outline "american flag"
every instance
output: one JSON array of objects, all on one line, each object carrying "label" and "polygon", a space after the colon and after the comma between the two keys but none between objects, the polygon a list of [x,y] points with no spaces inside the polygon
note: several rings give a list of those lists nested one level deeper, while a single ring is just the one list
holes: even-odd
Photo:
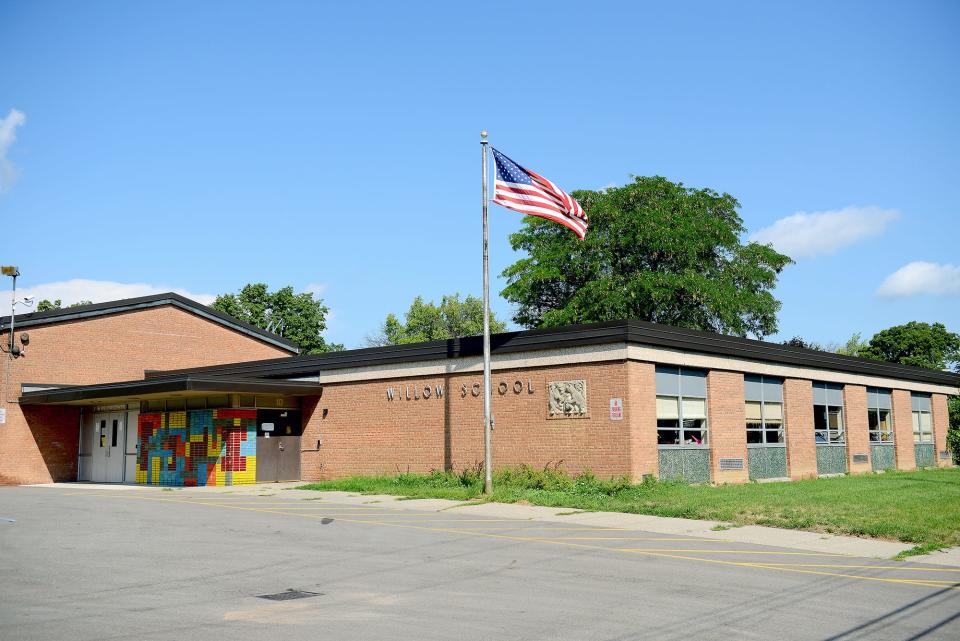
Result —
[{"label": "american flag", "polygon": [[496,166],[496,178],[493,202],[518,212],[555,221],[569,228],[582,240],[588,227],[588,218],[578,202],[550,181],[536,173],[524,168],[497,150],[493,149]]}]

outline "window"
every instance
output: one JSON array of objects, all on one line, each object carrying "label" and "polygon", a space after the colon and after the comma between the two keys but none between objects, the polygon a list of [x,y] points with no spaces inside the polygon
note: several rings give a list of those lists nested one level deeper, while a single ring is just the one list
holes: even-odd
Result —
[{"label": "window", "polygon": [[892,444],[894,439],[892,426],[891,395],[890,390],[875,388],[867,388],[869,442],[883,444]]},{"label": "window", "polygon": [[118,420],[113,418],[112,423],[112,430],[111,443],[111,447],[117,447],[118,443]]},{"label": "window", "polygon": [[783,403],[782,380],[777,378],[754,375],[745,375],[745,384],[746,418],[747,441],[748,445],[780,445],[785,442],[783,420]]},{"label": "window", "polygon": [[828,444],[845,444],[845,435],[843,417],[843,386],[834,384],[813,382],[814,424],[815,441],[817,445]]},{"label": "window", "polygon": [[913,429],[914,443],[933,443],[933,432],[931,408],[931,397],[927,395],[915,393],[911,395],[912,407]]},{"label": "window", "polygon": [[706,385],[706,372],[684,369],[676,367],[658,366],[656,370],[656,400],[658,445],[685,445],[702,446],[707,445]]}]

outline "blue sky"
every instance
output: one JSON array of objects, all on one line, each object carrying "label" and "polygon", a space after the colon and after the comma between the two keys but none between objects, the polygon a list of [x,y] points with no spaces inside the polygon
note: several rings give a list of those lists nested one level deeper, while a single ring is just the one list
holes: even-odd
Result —
[{"label": "blue sky", "polygon": [[[632,175],[655,175],[736,195],[749,231],[795,256],[775,292],[783,302],[779,336],[834,342],[910,320],[941,321],[960,331],[960,259],[956,256],[960,130],[960,5],[951,2],[871,3],[550,3],[40,2],[2,0],[0,4],[0,216],[6,237],[0,262],[19,265],[24,293],[99,300],[176,288],[204,300],[256,280],[319,292],[332,311],[328,339],[359,347],[389,312],[402,313],[415,296],[481,293],[478,131],[488,129],[494,146],[570,190],[622,184]],[[495,206],[491,208],[491,272],[495,275],[516,259],[507,239],[522,217]],[[496,296],[492,308],[501,317],[511,316],[510,304]]]}]

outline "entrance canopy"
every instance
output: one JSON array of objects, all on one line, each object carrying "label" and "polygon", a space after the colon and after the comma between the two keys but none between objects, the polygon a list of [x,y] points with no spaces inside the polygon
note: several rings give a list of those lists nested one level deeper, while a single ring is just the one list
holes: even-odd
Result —
[{"label": "entrance canopy", "polygon": [[313,396],[322,394],[322,386],[314,382],[247,378],[232,376],[219,376],[208,374],[183,373],[174,375],[153,377],[142,380],[78,386],[47,386],[40,384],[24,385],[19,401],[21,405],[73,405],[77,406],[115,404],[174,397],[206,396],[212,393],[240,393],[262,395],[295,396]]}]

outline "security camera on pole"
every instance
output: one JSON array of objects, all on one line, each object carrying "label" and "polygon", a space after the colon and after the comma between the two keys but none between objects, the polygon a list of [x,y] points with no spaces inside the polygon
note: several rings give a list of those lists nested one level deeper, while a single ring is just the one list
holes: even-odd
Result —
[{"label": "security camera on pole", "polygon": [[[567,227],[583,240],[588,227],[588,218],[579,203],[549,180],[519,165],[494,148],[493,153],[496,166],[495,186],[493,202],[514,211],[551,220]],[[494,423],[492,415],[489,285],[488,224],[488,133],[484,129],[481,133],[482,167],[483,278],[483,315],[484,423],[484,467],[485,473],[484,492],[489,495],[492,491],[492,440],[491,435]]]}]

